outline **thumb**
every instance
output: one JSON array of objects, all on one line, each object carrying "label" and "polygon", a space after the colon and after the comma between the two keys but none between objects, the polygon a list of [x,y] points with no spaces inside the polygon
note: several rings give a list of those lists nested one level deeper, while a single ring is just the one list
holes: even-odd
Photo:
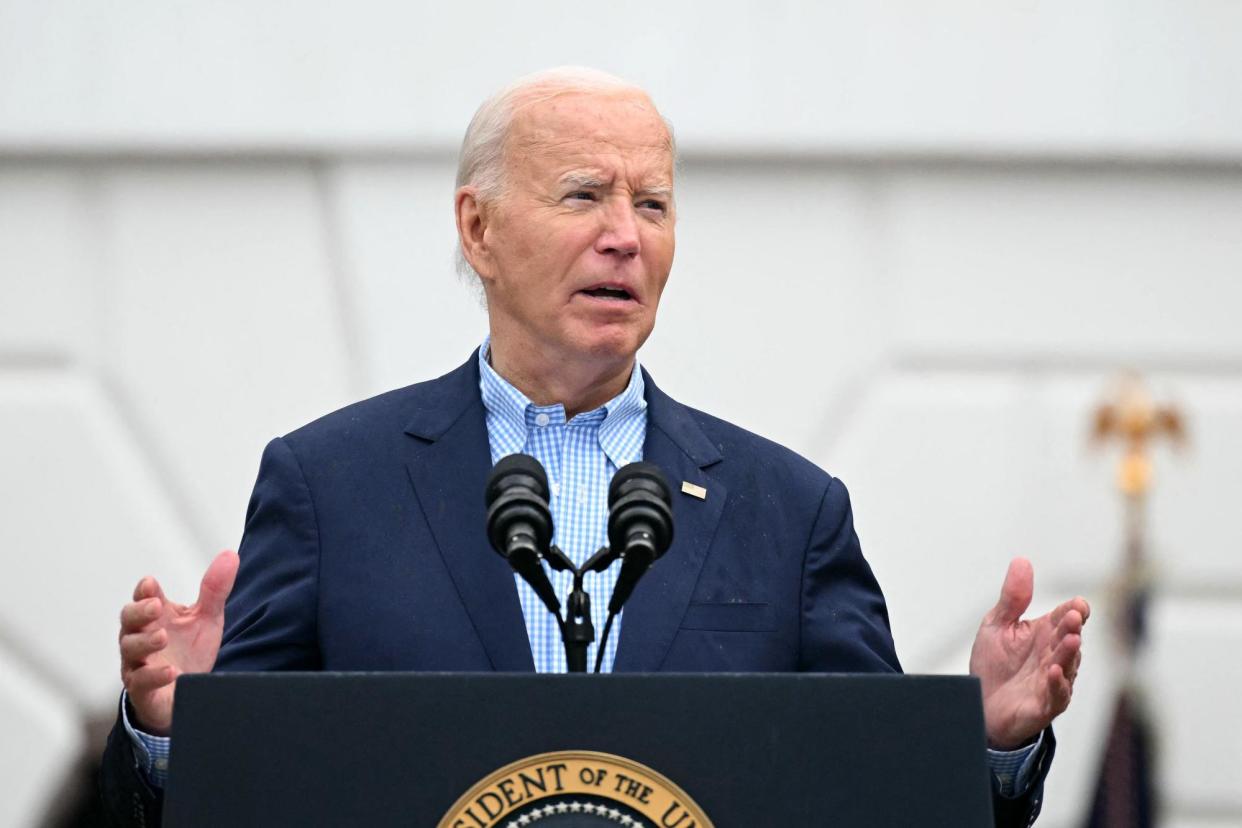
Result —
[{"label": "thumb", "polygon": [[1028,559],[1018,556],[1010,562],[1002,587],[998,602],[989,614],[991,623],[1004,626],[1017,622],[1030,605],[1033,595],[1034,574],[1032,565]]},{"label": "thumb", "polygon": [[225,603],[232,589],[239,566],[239,556],[234,552],[225,550],[219,553],[212,561],[202,579],[197,604],[200,614],[209,617],[222,615]]}]

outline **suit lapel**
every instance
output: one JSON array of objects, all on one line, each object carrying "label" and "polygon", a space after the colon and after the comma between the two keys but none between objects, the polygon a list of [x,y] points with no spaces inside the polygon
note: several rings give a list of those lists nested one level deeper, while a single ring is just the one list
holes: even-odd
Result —
[{"label": "suit lapel", "polygon": [[[447,375],[423,385],[415,401],[416,412],[406,431],[415,445],[406,464],[414,491],[450,575],[494,669],[501,671],[534,671],[532,653],[512,571],[490,547],[485,530],[484,487],[491,465],[485,413],[478,391],[477,351],[466,364]],[[644,371],[649,416],[643,459],[662,468],[673,489],[674,540],[668,552],[651,568],[626,604],[614,670],[620,672],[654,672],[661,668],[687,608],[727,500],[727,488],[705,470],[722,460],[720,450],[707,438],[689,410],[664,394]],[[707,489],[705,501],[680,492],[683,481]]]},{"label": "suit lapel", "polygon": [[477,353],[455,372],[426,384],[418,400],[417,413],[406,430],[416,445],[406,465],[414,490],[446,566],[495,671],[534,671],[533,658],[512,570],[490,547],[485,530],[484,486],[491,466],[485,414],[480,398]]},{"label": "suit lapel", "polygon": [[[644,460],[656,464],[667,476],[673,492],[674,540],[669,550],[642,579],[625,607],[614,672],[652,672],[660,670],[683,618],[719,522],[727,495],[724,485],[704,470],[721,460],[720,450],[706,437],[688,409],[661,392],[644,372],[648,413],[647,433],[644,448]],[[707,490],[706,500],[682,493],[682,482],[692,483]]]}]

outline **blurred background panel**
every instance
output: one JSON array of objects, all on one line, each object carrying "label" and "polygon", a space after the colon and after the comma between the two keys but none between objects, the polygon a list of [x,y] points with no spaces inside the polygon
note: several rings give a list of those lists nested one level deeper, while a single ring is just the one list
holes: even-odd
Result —
[{"label": "blurred background panel", "polygon": [[560,0],[459,5],[384,1],[167,3],[0,0],[0,540],[8,567],[0,583],[0,727],[18,749],[4,750],[0,824],[38,824],[64,802],[118,694],[115,615],[142,574],[159,574],[171,595],[192,599],[201,569],[218,548],[235,546],[264,442],[357,397],[439,375],[460,363],[486,332],[476,292],[453,273],[452,196],[456,146],[477,103],[520,74],[571,62],[613,71],[646,86],[678,131],[679,255],[644,362],[672,395],[789,445],[846,480],[864,547],[889,597],[897,643],[908,670],[963,672],[977,619],[991,604],[1012,554],[1035,560],[1038,611],[1075,592],[1096,601],[1076,702],[1059,726],[1061,744],[1041,825],[1080,826],[1089,808],[1124,659],[1108,635],[1109,586],[1122,561],[1123,508],[1114,486],[1116,448],[1087,449],[1092,413],[1121,369],[1141,371],[1159,399],[1180,405],[1191,439],[1185,452],[1157,446],[1148,540],[1158,588],[1139,670],[1156,722],[1163,826],[1202,828],[1242,823],[1242,648],[1242,526],[1226,505],[1242,496],[1242,11],[1236,2],[815,3],[766,0],[585,6]]}]

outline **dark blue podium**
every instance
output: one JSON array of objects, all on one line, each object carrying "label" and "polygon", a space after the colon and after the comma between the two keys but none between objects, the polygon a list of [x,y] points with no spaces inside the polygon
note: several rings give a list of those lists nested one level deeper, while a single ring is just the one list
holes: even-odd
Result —
[{"label": "dark blue podium", "polygon": [[670,828],[809,826],[991,826],[992,813],[978,682],[971,677],[875,675],[619,675],[266,673],[182,676],[179,682],[165,817],[167,826],[349,825],[466,828],[588,828],[595,825]]}]

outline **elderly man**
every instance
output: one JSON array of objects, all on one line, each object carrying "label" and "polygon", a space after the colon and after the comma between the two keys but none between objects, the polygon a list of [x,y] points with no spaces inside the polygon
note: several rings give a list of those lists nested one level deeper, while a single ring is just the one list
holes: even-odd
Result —
[{"label": "elderly man", "polygon": [[[531,453],[548,468],[558,545],[580,563],[606,541],[606,484],[619,467],[641,458],[659,465],[670,479],[694,484],[674,502],[677,540],[635,593],[603,655],[605,669],[636,671],[898,671],[885,605],[854,534],[848,497],[841,483],[790,451],[670,399],[638,365],[635,354],[650,334],[675,251],[674,146],[669,128],[644,91],[599,72],[561,69],[525,78],[482,104],[463,142],[455,203],[461,255],[486,292],[490,332],[479,351],[449,375],[350,406],[270,443],[263,457],[238,556],[222,552],[208,568],[197,604],[169,603],[154,578],[143,578],[121,615],[120,651],[126,692],[106,756],[102,787],[114,814],[156,819],[177,675],[207,670],[565,670],[555,622],[528,588],[489,548],[484,532],[482,488],[491,465],[508,453]],[[1026,823],[1035,816],[1053,745],[1048,725],[1069,703],[1088,606],[1078,597],[1036,620],[1019,620],[1032,598],[1032,566],[1021,558],[1011,563],[997,606],[983,619],[969,667],[981,679],[998,822]],[[598,597],[610,593],[616,567],[586,585]]]}]

